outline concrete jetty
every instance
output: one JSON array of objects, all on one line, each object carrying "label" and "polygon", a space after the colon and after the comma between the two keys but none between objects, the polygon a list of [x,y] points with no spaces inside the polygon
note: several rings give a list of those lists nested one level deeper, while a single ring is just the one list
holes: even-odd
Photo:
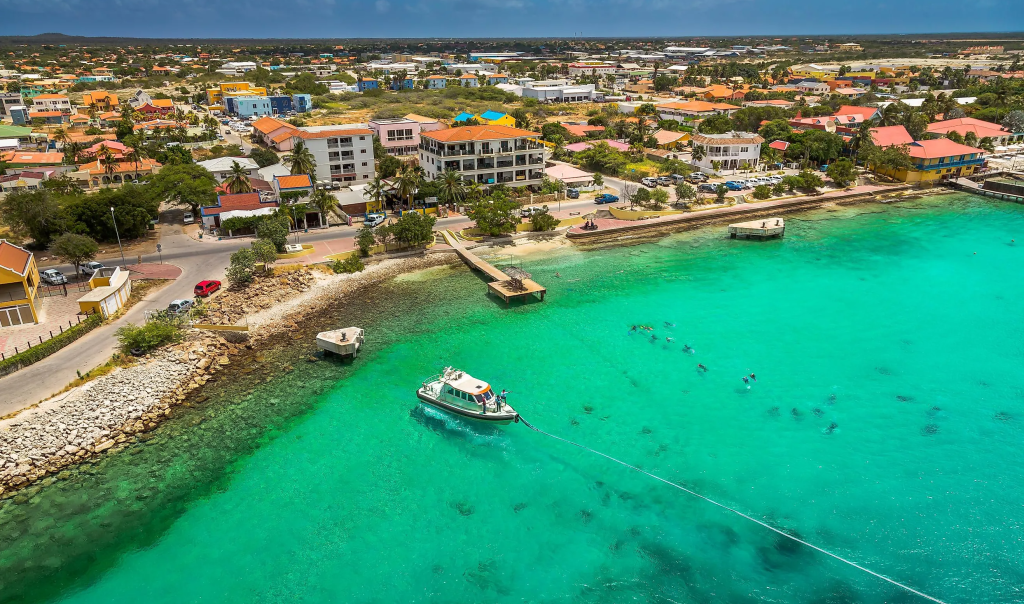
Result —
[{"label": "concrete jetty", "polygon": [[785,227],[785,221],[780,217],[769,218],[739,223],[730,224],[728,228],[730,238],[747,239],[766,239],[780,237],[784,237]]},{"label": "concrete jetty", "polygon": [[513,275],[509,275],[483,260],[466,248],[455,234],[446,229],[442,234],[447,244],[452,247],[468,266],[485,274],[493,281],[488,284],[488,291],[503,299],[508,304],[511,299],[522,298],[524,299],[536,293],[543,302],[546,292],[546,288],[535,282],[527,272],[515,268]]},{"label": "concrete jetty", "polygon": [[325,351],[344,357],[356,357],[364,340],[364,330],[357,327],[350,327],[342,329],[322,332],[317,334],[316,341],[319,348]]}]

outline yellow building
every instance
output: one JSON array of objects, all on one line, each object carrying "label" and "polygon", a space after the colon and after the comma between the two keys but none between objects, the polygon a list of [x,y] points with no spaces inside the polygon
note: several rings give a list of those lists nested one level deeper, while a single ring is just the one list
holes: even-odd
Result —
[{"label": "yellow building", "polygon": [[29,323],[38,323],[38,294],[39,276],[37,266],[32,253],[5,240],[0,240],[0,335],[3,335],[2,328]]},{"label": "yellow building", "polygon": [[247,82],[232,82],[228,83],[221,83],[215,88],[206,89],[208,105],[221,105],[225,95],[262,96],[267,96],[267,91],[266,87],[253,86]]},{"label": "yellow building", "polygon": [[99,314],[106,318],[114,314],[126,305],[131,293],[131,284],[128,271],[118,267],[104,267],[96,271],[89,282],[91,291],[78,300],[80,311],[85,314]]},{"label": "yellow building", "polygon": [[115,110],[119,107],[119,99],[117,95],[104,91],[94,91],[84,93],[82,104],[88,108],[94,108],[98,111],[103,112],[107,112]]},{"label": "yellow building", "polygon": [[911,169],[889,170],[881,170],[874,166],[869,166],[873,171],[884,174],[902,182],[930,182],[973,175],[984,163],[984,150],[961,144],[946,138],[931,139],[914,141],[903,126],[888,126],[871,129],[872,140],[878,147],[902,146],[906,148],[911,161]]}]

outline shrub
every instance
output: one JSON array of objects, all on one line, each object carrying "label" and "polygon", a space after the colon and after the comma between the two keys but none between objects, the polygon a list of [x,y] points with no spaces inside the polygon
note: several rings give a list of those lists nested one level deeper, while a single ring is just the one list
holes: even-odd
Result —
[{"label": "shrub", "polygon": [[545,207],[539,212],[534,214],[531,218],[531,222],[534,231],[550,231],[555,229],[558,225],[560,221],[549,213],[548,209]]},{"label": "shrub", "polygon": [[654,209],[660,209],[668,203],[669,199],[668,191],[659,188],[652,191],[651,194],[650,206]]},{"label": "shrub", "polygon": [[177,342],[182,339],[182,332],[180,327],[173,322],[163,319],[158,319],[141,326],[129,323],[117,330],[116,334],[122,353],[129,354],[136,352],[147,353],[164,345]]},{"label": "shrub", "polygon": [[256,227],[256,233],[258,238],[268,240],[273,243],[274,247],[278,252],[282,252],[286,244],[289,231],[288,226],[288,219],[284,217],[278,217],[274,218],[267,218],[259,222]]},{"label": "shrub", "polygon": [[369,256],[371,248],[373,247],[376,242],[376,236],[372,227],[366,226],[365,225],[359,232],[356,238],[356,242],[361,254],[364,256]]},{"label": "shrub", "polygon": [[784,195],[786,187],[781,181],[772,185],[771,190],[772,195],[779,196]]},{"label": "shrub", "polygon": [[365,266],[358,255],[350,255],[344,260],[335,260],[331,266],[332,271],[336,274],[351,273],[355,273],[363,271]]},{"label": "shrub", "polygon": [[232,254],[230,258],[230,264],[226,272],[227,279],[232,286],[245,285],[253,281],[256,259],[256,255],[251,248],[241,248]]},{"label": "shrub", "polygon": [[753,195],[755,199],[763,200],[772,197],[772,187],[768,185],[764,184],[762,185],[758,185],[754,188]]}]

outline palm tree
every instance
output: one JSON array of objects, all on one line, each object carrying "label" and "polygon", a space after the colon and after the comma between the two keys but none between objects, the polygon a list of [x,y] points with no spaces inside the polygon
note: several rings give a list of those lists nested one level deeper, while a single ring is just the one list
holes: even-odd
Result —
[{"label": "palm tree", "polygon": [[224,185],[229,193],[248,193],[254,191],[248,175],[243,167],[237,161],[233,161],[232,163],[230,176],[224,181]]},{"label": "palm tree", "polygon": [[53,139],[57,142],[62,144],[62,149],[70,140],[70,136],[65,128],[59,128],[53,132]]},{"label": "palm tree", "polygon": [[108,185],[113,183],[112,177],[116,171],[116,167],[113,161],[113,153],[109,148],[102,144],[97,152],[97,161],[103,166],[105,175],[108,177]]},{"label": "palm tree", "polygon": [[377,176],[365,187],[365,193],[369,195],[373,203],[372,209],[368,206],[368,211],[379,211],[383,209],[383,202],[387,193],[387,186],[379,176]]},{"label": "palm tree", "polygon": [[326,220],[326,226],[329,226],[329,215],[338,205],[338,200],[329,191],[322,189],[318,189],[312,194],[311,201],[312,205],[316,207]]},{"label": "palm tree", "polygon": [[440,185],[440,197],[443,202],[447,204],[458,204],[465,199],[466,189],[462,178],[456,170],[447,170],[439,177]]},{"label": "palm tree", "polygon": [[531,125],[529,114],[522,108],[517,108],[510,113],[510,115],[515,121],[516,127],[521,129],[528,130]]},{"label": "palm tree", "polygon": [[416,169],[407,164],[399,173],[397,177],[396,186],[399,196],[407,199],[409,208],[412,207],[413,196],[418,188],[421,178]]},{"label": "palm tree", "polygon": [[78,156],[84,149],[84,145],[82,143],[70,142],[65,144],[63,148],[64,156],[64,163],[68,165],[77,164]]},{"label": "palm tree", "polygon": [[703,160],[706,156],[706,148],[702,145],[698,144],[693,146],[691,154],[692,158],[694,162],[699,162]]},{"label": "palm tree", "polygon": [[283,163],[289,167],[291,174],[296,175],[304,174],[312,176],[316,168],[316,164],[315,157],[302,140],[297,140],[294,145],[291,154],[287,155],[283,158]]}]

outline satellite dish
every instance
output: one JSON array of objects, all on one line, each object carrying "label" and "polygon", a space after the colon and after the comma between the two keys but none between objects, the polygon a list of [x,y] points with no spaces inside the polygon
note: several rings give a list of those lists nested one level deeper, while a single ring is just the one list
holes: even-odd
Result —
[{"label": "satellite dish", "polygon": [[825,131],[831,133],[835,133],[836,131],[836,125],[834,121],[829,120],[825,122]]}]

